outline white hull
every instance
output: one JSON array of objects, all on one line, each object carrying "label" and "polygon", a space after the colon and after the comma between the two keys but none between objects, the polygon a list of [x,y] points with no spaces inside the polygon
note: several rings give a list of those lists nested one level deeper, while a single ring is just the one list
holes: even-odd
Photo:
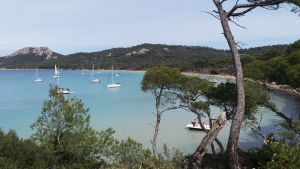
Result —
[{"label": "white hull", "polygon": [[58,91],[58,93],[67,94],[73,94],[76,92],[73,92],[66,88],[59,88]]},{"label": "white hull", "polygon": [[111,83],[113,84],[108,84],[107,87],[110,88],[117,88],[123,86],[119,83]]},{"label": "white hull", "polygon": [[60,77],[57,75],[52,76],[55,78],[56,78]]},{"label": "white hull", "polygon": [[93,79],[89,82],[94,83],[100,83],[100,80],[98,79]]},{"label": "white hull", "polygon": [[190,124],[188,124],[185,126],[189,129],[194,130],[202,130],[203,131],[205,129],[206,130],[210,130],[210,126],[208,124],[204,124],[203,123],[204,129],[200,126],[200,124],[196,123],[194,126],[191,122]]},{"label": "white hull", "polygon": [[40,78],[38,78],[34,80],[36,81],[34,82],[42,82],[44,81]]}]

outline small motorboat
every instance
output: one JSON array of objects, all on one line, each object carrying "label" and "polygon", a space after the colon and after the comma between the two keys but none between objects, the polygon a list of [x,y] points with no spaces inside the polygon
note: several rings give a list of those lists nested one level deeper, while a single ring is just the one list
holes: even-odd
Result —
[{"label": "small motorboat", "polygon": [[210,126],[207,124],[203,124],[204,128],[204,130],[199,123],[193,123],[195,124],[191,123],[189,124],[187,124],[186,127],[191,130],[197,130],[201,131],[206,130],[210,130]]},{"label": "small motorboat", "polygon": [[58,93],[67,94],[74,94],[75,92],[70,91],[68,88],[58,88]]}]

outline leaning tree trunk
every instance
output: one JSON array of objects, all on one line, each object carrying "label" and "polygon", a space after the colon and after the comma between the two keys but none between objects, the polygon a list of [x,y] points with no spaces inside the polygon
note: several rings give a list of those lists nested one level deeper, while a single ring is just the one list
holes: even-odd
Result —
[{"label": "leaning tree trunk", "polygon": [[209,132],[205,135],[197,149],[193,155],[193,164],[192,164],[195,169],[201,168],[202,163],[202,159],[203,157],[206,153],[209,147],[215,139],[217,136],[219,132],[224,126],[227,120],[225,111],[224,113],[223,111],[220,116],[218,118],[213,124]]},{"label": "leaning tree trunk", "polygon": [[230,133],[227,146],[227,161],[229,162],[229,166],[231,169],[235,169],[240,168],[239,165],[237,150],[240,130],[242,125],[242,123],[245,107],[245,95],[243,77],[243,71],[240,59],[240,55],[237,47],[237,43],[235,41],[229,26],[227,14],[224,10],[219,0],[214,0],[214,2],[218,10],[219,17],[221,22],[224,33],[224,35],[228,43],[233,59],[234,63],[236,80],[237,90],[237,105],[236,110],[233,116],[232,123],[230,130]]}]

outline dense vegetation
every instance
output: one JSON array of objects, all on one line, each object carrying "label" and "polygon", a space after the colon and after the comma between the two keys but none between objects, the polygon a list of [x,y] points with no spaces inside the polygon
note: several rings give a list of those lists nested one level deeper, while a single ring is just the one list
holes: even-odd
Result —
[{"label": "dense vegetation", "polygon": [[246,76],[254,79],[261,80],[269,82],[276,82],[280,84],[288,84],[295,88],[300,88],[300,39],[287,47],[284,53],[281,53],[273,50],[263,54],[261,59],[257,59],[250,63],[245,65],[245,74]]},{"label": "dense vegetation", "polygon": [[[60,68],[69,69],[91,69],[91,65],[95,63],[95,68],[110,69],[112,64],[119,69],[125,69],[138,70],[145,69],[150,67],[162,65],[179,68],[181,70],[187,70],[207,72],[213,71],[214,72],[232,72],[233,68],[229,50],[219,50],[207,47],[188,46],[170,45],[147,44],[140,45],[128,48],[116,48],[98,52],[86,53],[77,53],[64,56],[57,54],[58,59],[54,59],[46,60],[41,57],[30,55],[26,55],[10,57],[0,58],[0,68],[34,68],[36,67],[52,69],[54,64],[57,64]],[[273,46],[269,46],[253,48],[242,50],[243,55],[242,56],[244,61],[247,62],[251,61],[248,56],[249,55],[256,57],[260,57],[262,53],[264,53],[270,50],[274,50],[280,53],[286,48],[286,45],[275,45]]]}]

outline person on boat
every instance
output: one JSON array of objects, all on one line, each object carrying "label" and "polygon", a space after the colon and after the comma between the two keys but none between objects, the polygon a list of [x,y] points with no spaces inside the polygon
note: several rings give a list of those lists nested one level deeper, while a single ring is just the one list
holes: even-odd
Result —
[{"label": "person on boat", "polygon": [[196,124],[196,119],[195,119],[191,122],[193,126],[193,128]]}]

